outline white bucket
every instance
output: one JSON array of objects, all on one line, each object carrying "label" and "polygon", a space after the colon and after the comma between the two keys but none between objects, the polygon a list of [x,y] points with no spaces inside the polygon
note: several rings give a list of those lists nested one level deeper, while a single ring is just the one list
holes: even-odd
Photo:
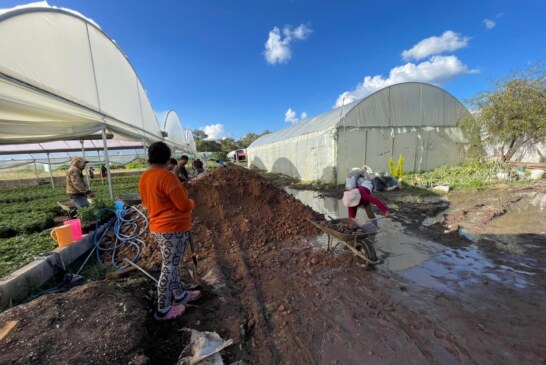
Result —
[{"label": "white bucket", "polygon": [[500,172],[496,174],[497,178],[497,179],[502,181],[503,180],[509,180],[509,174],[506,172]]},{"label": "white bucket", "polygon": [[531,171],[530,178],[534,180],[538,180],[542,179],[545,173],[545,171],[540,169],[534,169],[532,170]]}]

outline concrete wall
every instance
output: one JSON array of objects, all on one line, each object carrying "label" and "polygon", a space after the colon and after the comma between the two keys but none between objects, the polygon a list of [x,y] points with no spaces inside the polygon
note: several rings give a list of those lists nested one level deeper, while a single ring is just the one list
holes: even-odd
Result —
[{"label": "concrete wall", "polygon": [[[18,270],[0,280],[0,306],[5,307],[10,305],[11,301],[20,300],[28,296],[32,290],[39,287],[44,284],[54,275],[54,271],[53,267],[55,262],[54,255],[43,259],[37,259]],[[59,253],[66,267],[89,251],[94,246],[93,239],[93,232],[91,232],[79,241],[67,246],[55,249],[54,252]],[[98,232],[100,235],[107,225],[105,224],[99,228]]]}]

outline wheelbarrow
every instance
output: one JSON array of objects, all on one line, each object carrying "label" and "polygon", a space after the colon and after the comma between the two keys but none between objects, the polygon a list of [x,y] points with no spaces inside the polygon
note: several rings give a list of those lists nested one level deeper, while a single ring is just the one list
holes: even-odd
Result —
[{"label": "wheelbarrow", "polygon": [[[322,222],[307,220],[312,224],[324,232],[328,237],[328,243],[327,250],[332,253],[340,243],[353,253],[356,263],[363,268],[370,268],[382,262],[378,259],[372,242],[368,239],[379,232],[379,228],[371,224],[360,225],[359,228],[364,232],[346,233],[340,232],[319,223]],[[355,222],[352,219],[346,218],[344,219],[338,219],[327,221],[333,224]],[[332,248],[335,239],[339,242]]]},{"label": "wheelbarrow", "polygon": [[132,193],[130,194],[120,194],[118,195],[118,199],[122,201],[128,206],[138,205],[138,204],[142,203],[141,197],[139,193]]},{"label": "wheelbarrow", "polygon": [[77,208],[72,200],[67,200],[63,201],[57,201],[57,203],[61,208],[62,210],[66,212],[66,213],[70,219],[75,218],[77,212]]}]

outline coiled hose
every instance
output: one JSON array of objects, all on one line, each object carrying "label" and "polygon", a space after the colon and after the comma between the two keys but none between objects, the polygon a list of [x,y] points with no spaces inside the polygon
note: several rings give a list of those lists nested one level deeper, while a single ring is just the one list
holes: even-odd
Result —
[{"label": "coiled hose", "polygon": [[[110,222],[100,237],[97,233],[99,224],[97,221],[94,236],[94,242],[96,249],[97,260],[99,264],[104,265],[101,255],[105,252],[111,252],[113,267],[119,270],[124,269],[130,266],[129,264],[121,265],[116,262],[116,253],[120,250],[127,246],[133,246],[137,252],[130,261],[136,263],[140,259],[141,253],[141,246],[145,243],[138,238],[143,235],[147,230],[149,225],[148,219],[142,211],[135,207],[131,206],[120,211],[115,211],[111,209],[101,209],[95,214],[99,216],[104,212],[112,212],[116,215],[116,219]],[[103,247],[100,243],[102,239],[111,228],[112,224],[115,236],[115,240],[113,246],[109,247]],[[136,223],[141,216],[147,224],[142,231]],[[122,229],[128,226],[131,227],[129,233],[126,234],[122,233]],[[140,217],[132,218],[127,218],[133,212],[137,212]]]}]

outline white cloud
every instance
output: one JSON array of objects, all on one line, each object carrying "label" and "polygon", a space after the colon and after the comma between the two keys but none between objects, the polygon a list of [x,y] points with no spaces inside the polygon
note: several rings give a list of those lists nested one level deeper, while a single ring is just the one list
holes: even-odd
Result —
[{"label": "white cloud", "polygon": [[221,124],[210,124],[212,125],[207,125],[198,129],[202,130],[208,136],[205,140],[218,140],[226,138],[231,137],[231,133],[225,129],[225,127]]},{"label": "white cloud", "polygon": [[419,60],[430,56],[439,54],[447,51],[450,52],[468,46],[469,37],[464,37],[457,33],[448,30],[439,37],[437,36],[433,36],[420,41],[411,48],[412,49],[402,51],[402,58],[407,61],[412,59],[415,60]]},{"label": "white cloud", "polygon": [[483,22],[487,30],[489,30],[495,27],[496,26],[496,22],[490,19],[484,19]]},{"label": "white cloud", "polygon": [[367,96],[374,92],[391,85],[404,82],[422,82],[434,84],[442,83],[461,75],[472,73],[476,73],[479,71],[470,69],[455,56],[433,56],[428,60],[417,64],[409,63],[391,69],[387,78],[385,78],[381,75],[369,76],[365,76],[362,82],[358,84],[354,90],[350,91],[346,91],[340,94],[336,102],[335,107],[350,103]]},{"label": "white cloud", "polygon": [[297,114],[297,113],[290,108],[289,108],[285,114],[285,122],[291,123],[295,123],[298,121]]},{"label": "white cloud", "polygon": [[293,40],[304,40],[313,32],[307,25],[302,24],[292,30],[290,26],[284,26],[282,34],[278,27],[274,27],[269,33],[269,37],[265,44],[265,48],[264,55],[266,60],[269,64],[286,63],[291,57],[291,52],[290,45]]},{"label": "white cloud", "polygon": [[299,119],[297,116],[297,112],[289,108],[285,114],[285,122],[295,124],[300,121],[306,119],[308,116],[306,112],[302,112]]}]

